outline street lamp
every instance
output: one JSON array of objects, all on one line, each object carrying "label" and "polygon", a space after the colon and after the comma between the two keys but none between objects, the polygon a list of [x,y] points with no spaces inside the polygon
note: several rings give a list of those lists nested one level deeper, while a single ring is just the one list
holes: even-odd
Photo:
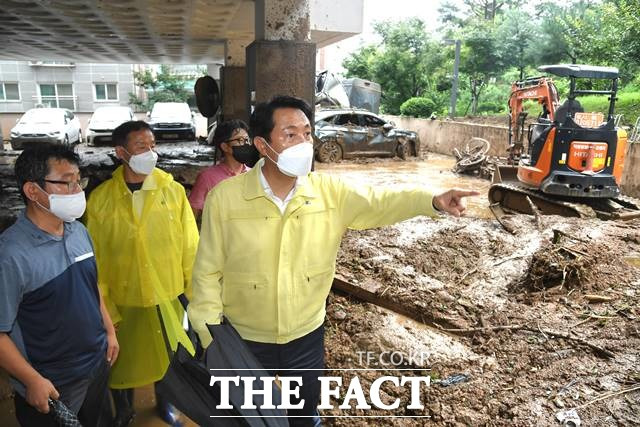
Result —
[{"label": "street lamp", "polygon": [[445,45],[455,45],[455,56],[453,77],[451,93],[451,101],[449,115],[450,119],[454,119],[456,111],[457,92],[458,86],[458,74],[460,58],[461,40],[457,39],[445,39],[444,41]]}]

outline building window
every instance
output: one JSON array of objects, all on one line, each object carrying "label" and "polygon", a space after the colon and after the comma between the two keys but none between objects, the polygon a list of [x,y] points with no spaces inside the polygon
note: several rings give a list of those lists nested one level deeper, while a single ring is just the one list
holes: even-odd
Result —
[{"label": "building window", "polygon": [[40,94],[39,101],[43,105],[54,108],[66,108],[71,110],[75,110],[75,97],[73,94],[73,84],[39,84],[39,90]]},{"label": "building window", "polygon": [[118,99],[117,84],[113,83],[94,83],[95,91],[95,101],[117,101]]},{"label": "building window", "polygon": [[20,101],[19,85],[16,83],[0,83],[0,101]]},{"label": "building window", "polygon": [[71,62],[57,61],[29,61],[29,65],[33,67],[75,67],[75,63]]}]

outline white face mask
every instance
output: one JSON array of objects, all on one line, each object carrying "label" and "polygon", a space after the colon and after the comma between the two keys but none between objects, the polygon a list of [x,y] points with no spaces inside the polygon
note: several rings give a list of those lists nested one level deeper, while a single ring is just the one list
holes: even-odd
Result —
[{"label": "white face mask", "polygon": [[36,202],[40,207],[46,210],[65,222],[72,222],[79,218],[84,214],[86,207],[86,200],[84,191],[68,195],[54,194],[50,194],[40,188],[44,193],[48,195],[49,205],[49,209],[48,209]]},{"label": "white face mask", "polygon": [[131,156],[128,162],[125,161],[134,172],[141,175],[148,175],[152,172],[156,165],[158,157],[157,153],[153,150],[149,150],[145,152],[140,154],[132,155],[123,147],[124,151]]},{"label": "white face mask", "polygon": [[[306,176],[311,170],[314,151],[312,142],[311,144],[306,142],[297,144],[282,151],[278,156],[278,161],[276,162],[267,155],[268,158],[275,163],[280,171],[287,176],[294,177]],[[269,144],[265,144],[274,152],[276,151]]]}]

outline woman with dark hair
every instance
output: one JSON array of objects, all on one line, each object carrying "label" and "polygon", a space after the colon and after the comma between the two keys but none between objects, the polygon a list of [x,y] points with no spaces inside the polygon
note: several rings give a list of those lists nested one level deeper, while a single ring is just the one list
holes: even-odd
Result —
[{"label": "woman with dark hair", "polygon": [[247,124],[241,120],[230,120],[222,123],[216,128],[213,138],[213,142],[217,150],[221,151],[223,156],[221,162],[201,171],[197,178],[189,197],[190,204],[197,219],[200,217],[206,197],[210,190],[220,182],[230,177],[235,176],[248,170],[246,163],[252,166],[242,154],[247,148],[251,147]]}]

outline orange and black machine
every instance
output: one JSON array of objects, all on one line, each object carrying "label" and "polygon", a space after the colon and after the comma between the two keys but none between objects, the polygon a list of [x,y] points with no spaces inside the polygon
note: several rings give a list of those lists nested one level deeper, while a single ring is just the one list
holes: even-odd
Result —
[{"label": "orange and black machine", "polygon": [[[553,102],[557,100],[555,85],[543,103],[543,114],[528,128],[528,138],[529,142],[527,152],[519,156],[517,172],[518,181],[530,188],[540,189],[543,193],[569,197],[612,198],[619,196],[627,139],[626,132],[616,126],[614,113],[617,89],[618,72],[617,68],[569,64],[538,67],[539,71],[570,79],[570,89],[567,100],[563,104],[556,108]],[[577,98],[584,95],[605,95],[609,97],[608,113],[605,121],[603,113],[585,113]],[[577,79],[600,80],[610,80],[604,85],[605,89],[577,89]],[[513,148],[515,141],[510,141]],[[515,113],[512,109],[512,120]]]}]

